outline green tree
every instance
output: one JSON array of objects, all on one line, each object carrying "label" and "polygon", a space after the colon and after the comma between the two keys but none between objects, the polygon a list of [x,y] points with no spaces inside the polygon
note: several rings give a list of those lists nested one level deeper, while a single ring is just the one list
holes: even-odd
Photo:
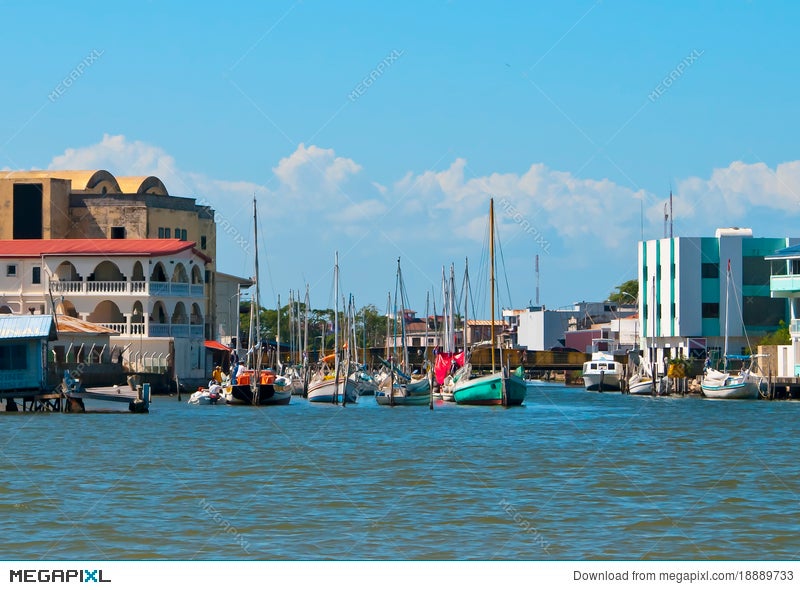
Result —
[{"label": "green tree", "polygon": [[611,293],[608,298],[609,301],[621,304],[630,304],[634,303],[638,300],[639,286],[638,279],[631,279],[615,287],[616,291]]},{"label": "green tree", "polygon": [[791,344],[791,338],[788,325],[782,320],[781,320],[778,327],[775,331],[768,334],[761,339],[757,344],[762,346],[771,345],[787,345]]}]

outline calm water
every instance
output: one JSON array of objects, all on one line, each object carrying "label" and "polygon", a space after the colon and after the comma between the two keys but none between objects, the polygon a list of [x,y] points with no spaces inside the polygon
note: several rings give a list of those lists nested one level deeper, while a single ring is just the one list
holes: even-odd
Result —
[{"label": "calm water", "polygon": [[534,384],[525,407],[508,409],[437,405],[432,413],[428,408],[380,408],[370,397],[346,408],[310,404],[296,397],[288,407],[262,408],[214,406],[191,407],[175,398],[155,398],[150,415],[0,415],[0,434],[4,459],[0,498],[3,525],[0,559],[514,559],[797,559],[800,554],[800,485],[796,440],[800,404],[790,402],[714,401],[699,398],[669,399],[589,393],[579,389]]}]

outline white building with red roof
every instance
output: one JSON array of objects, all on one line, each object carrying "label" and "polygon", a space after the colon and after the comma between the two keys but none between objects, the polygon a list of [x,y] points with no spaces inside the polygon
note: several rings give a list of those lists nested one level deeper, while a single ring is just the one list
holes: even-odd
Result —
[{"label": "white building with red roof", "polygon": [[212,260],[195,247],[195,243],[176,239],[28,239],[0,240],[0,313],[29,314],[59,313],[102,325],[119,333],[110,342],[123,350],[123,364],[135,371],[165,370],[170,366],[182,380],[205,380],[204,313],[208,291],[204,281],[206,265]]}]

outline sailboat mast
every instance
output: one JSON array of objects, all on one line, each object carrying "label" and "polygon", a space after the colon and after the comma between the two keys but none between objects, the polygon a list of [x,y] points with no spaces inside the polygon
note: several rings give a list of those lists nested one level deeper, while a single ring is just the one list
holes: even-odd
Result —
[{"label": "sailboat mast", "polygon": [[468,259],[465,257],[465,266],[464,285],[463,287],[465,300],[464,304],[463,333],[463,343],[464,349],[466,352],[468,346],[467,337],[468,311],[469,287],[468,264]]},{"label": "sailboat mast", "polygon": [[725,322],[724,350],[723,363],[724,370],[727,370],[728,337],[729,325],[729,294],[731,279],[731,269],[730,260],[729,258],[727,263],[726,284],[726,299]]},{"label": "sailboat mast", "polygon": [[[257,352],[254,344],[254,353],[256,356],[254,366],[255,371],[251,383],[252,401],[253,405],[257,405],[259,396],[257,395],[260,379],[260,372],[262,357],[260,327],[260,303],[259,280],[258,246],[257,233],[257,208],[255,194],[253,200],[254,243],[254,271],[255,269],[254,281],[255,285],[254,302],[251,302],[251,314],[255,313],[254,316],[255,336],[258,345]],[[255,305],[255,310],[253,313],[253,305]]]},{"label": "sailboat mast", "polygon": [[493,197],[490,201],[490,273],[491,305],[491,325],[490,329],[491,339],[491,352],[492,372],[495,372],[495,327],[494,323],[495,313],[495,275],[494,236],[494,218]]}]

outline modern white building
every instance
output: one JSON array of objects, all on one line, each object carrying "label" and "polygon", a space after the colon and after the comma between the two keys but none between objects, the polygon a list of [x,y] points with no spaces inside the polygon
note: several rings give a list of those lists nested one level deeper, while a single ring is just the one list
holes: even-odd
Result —
[{"label": "modern white building", "polygon": [[205,379],[205,318],[206,300],[205,267],[211,258],[195,248],[195,243],[174,239],[30,239],[26,240],[0,240],[0,313],[25,314],[63,314],[105,326],[117,332],[109,341],[123,353],[123,364],[133,371],[170,372],[188,382]]},{"label": "modern white building", "polygon": [[[717,229],[714,237],[677,237],[640,242],[638,247],[639,313],[642,348],[654,350],[659,369],[663,371],[663,358],[679,356],[705,358],[707,354],[718,357],[723,354],[727,317],[728,354],[743,354],[747,348],[755,348],[758,338],[778,328],[779,321],[789,319],[788,306],[785,300],[771,298],[770,293],[770,263],[764,258],[783,248],[800,243],[800,238],[753,238],[752,230],[743,228]],[[728,263],[731,277],[730,286],[727,279]]]}]

